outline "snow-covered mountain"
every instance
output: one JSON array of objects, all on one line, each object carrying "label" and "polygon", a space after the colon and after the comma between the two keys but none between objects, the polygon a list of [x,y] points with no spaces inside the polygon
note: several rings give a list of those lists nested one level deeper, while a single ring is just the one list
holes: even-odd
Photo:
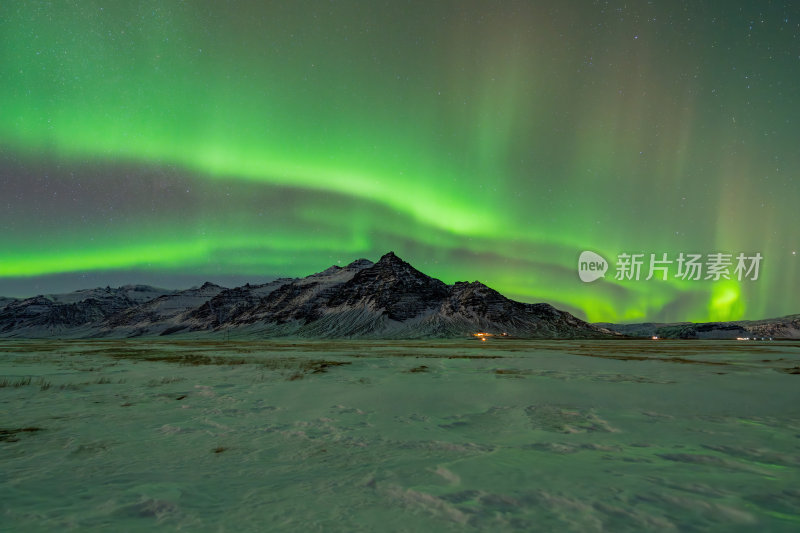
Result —
[{"label": "snow-covered mountain", "polygon": [[619,335],[606,329],[591,325],[547,304],[528,304],[514,301],[478,282],[460,282],[448,285],[417,270],[390,251],[374,263],[362,258],[344,267],[334,266],[304,278],[276,280],[267,284],[225,288],[209,283],[184,291],[170,291],[141,286],[85,290],[63,295],[40,296],[0,303],[0,337],[81,337],[191,336],[222,335],[234,337],[371,338],[458,338],[481,332],[528,338],[593,338]]},{"label": "snow-covered mountain", "polygon": [[207,282],[200,287],[193,288],[161,295],[153,299],[122,310],[107,318],[103,323],[104,329],[103,334],[115,336],[135,336],[151,334],[155,332],[161,332],[178,327],[186,322],[188,313],[223,291],[224,287]]},{"label": "snow-covered mountain", "polygon": [[606,323],[598,323],[594,325],[619,332],[624,335],[636,337],[645,337],[656,336],[660,338],[689,339],[726,339],[747,338],[800,339],[800,314],[796,314],[778,318],[750,321],[746,320],[726,322],[690,323],[692,322],[670,323],[614,324]]},{"label": "snow-covered mountain", "polygon": [[111,287],[78,290],[70,293],[45,295],[44,297],[57,303],[76,303],[92,298],[100,300],[119,298],[125,298],[137,303],[143,303],[163,295],[174,294],[176,291],[158,288],[147,285],[127,285],[117,288],[109,288]]},{"label": "snow-covered mountain", "polygon": [[41,295],[24,299],[15,299],[0,305],[0,335],[17,337],[80,336],[90,335],[98,329],[99,325],[116,315],[150,300],[175,292],[143,285],[128,285],[118,288],[99,288],[77,291],[65,294]]}]

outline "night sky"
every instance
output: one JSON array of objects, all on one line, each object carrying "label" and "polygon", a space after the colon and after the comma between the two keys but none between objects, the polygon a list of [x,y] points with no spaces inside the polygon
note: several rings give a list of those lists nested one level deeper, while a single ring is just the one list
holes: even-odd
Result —
[{"label": "night sky", "polygon": [[[17,296],[137,282],[184,288],[207,279],[229,285],[308,274],[363,257],[375,260],[390,249],[424,272],[448,282],[477,279],[517,300],[549,303],[593,321],[653,321],[758,319],[800,312],[800,7],[789,2],[751,1],[394,1],[322,2],[19,1],[0,2],[0,295]],[[678,253],[762,253],[758,280],[614,280],[614,263],[619,253]],[[613,262],[604,280],[584,284],[577,276],[578,255],[587,249]]]}]

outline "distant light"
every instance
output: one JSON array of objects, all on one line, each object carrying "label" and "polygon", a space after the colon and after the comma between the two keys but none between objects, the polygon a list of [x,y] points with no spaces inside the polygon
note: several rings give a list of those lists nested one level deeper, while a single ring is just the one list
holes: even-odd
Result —
[{"label": "distant light", "polygon": [[751,339],[748,337],[737,337],[737,339],[735,340],[742,341],[747,341]]},{"label": "distant light", "polygon": [[652,336],[652,340],[657,340],[660,338],[657,336]]}]

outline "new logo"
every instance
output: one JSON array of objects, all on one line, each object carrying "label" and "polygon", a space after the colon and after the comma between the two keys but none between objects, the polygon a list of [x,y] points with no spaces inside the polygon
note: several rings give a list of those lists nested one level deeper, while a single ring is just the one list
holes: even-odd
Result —
[{"label": "new logo", "polygon": [[580,255],[578,262],[578,273],[582,282],[592,282],[604,276],[608,268],[608,263],[604,258],[596,253],[589,251],[583,251]]}]

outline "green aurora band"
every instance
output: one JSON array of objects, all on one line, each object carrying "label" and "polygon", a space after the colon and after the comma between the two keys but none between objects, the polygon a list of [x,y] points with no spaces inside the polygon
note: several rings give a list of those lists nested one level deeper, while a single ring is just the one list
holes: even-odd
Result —
[{"label": "green aurora band", "polygon": [[[163,271],[293,277],[392,249],[427,273],[448,282],[475,277],[512,298],[548,302],[594,321],[754,319],[799,312],[800,275],[800,178],[800,13],[752,2],[733,2],[715,10],[710,3],[534,2],[338,2],[13,2],[0,3],[0,206],[0,277],[10,281],[55,274],[118,270],[131,272]],[[613,261],[619,253],[761,253],[764,257],[758,281],[615,281],[613,268],[602,281],[584,285],[576,275],[580,251],[593,250]]]}]

